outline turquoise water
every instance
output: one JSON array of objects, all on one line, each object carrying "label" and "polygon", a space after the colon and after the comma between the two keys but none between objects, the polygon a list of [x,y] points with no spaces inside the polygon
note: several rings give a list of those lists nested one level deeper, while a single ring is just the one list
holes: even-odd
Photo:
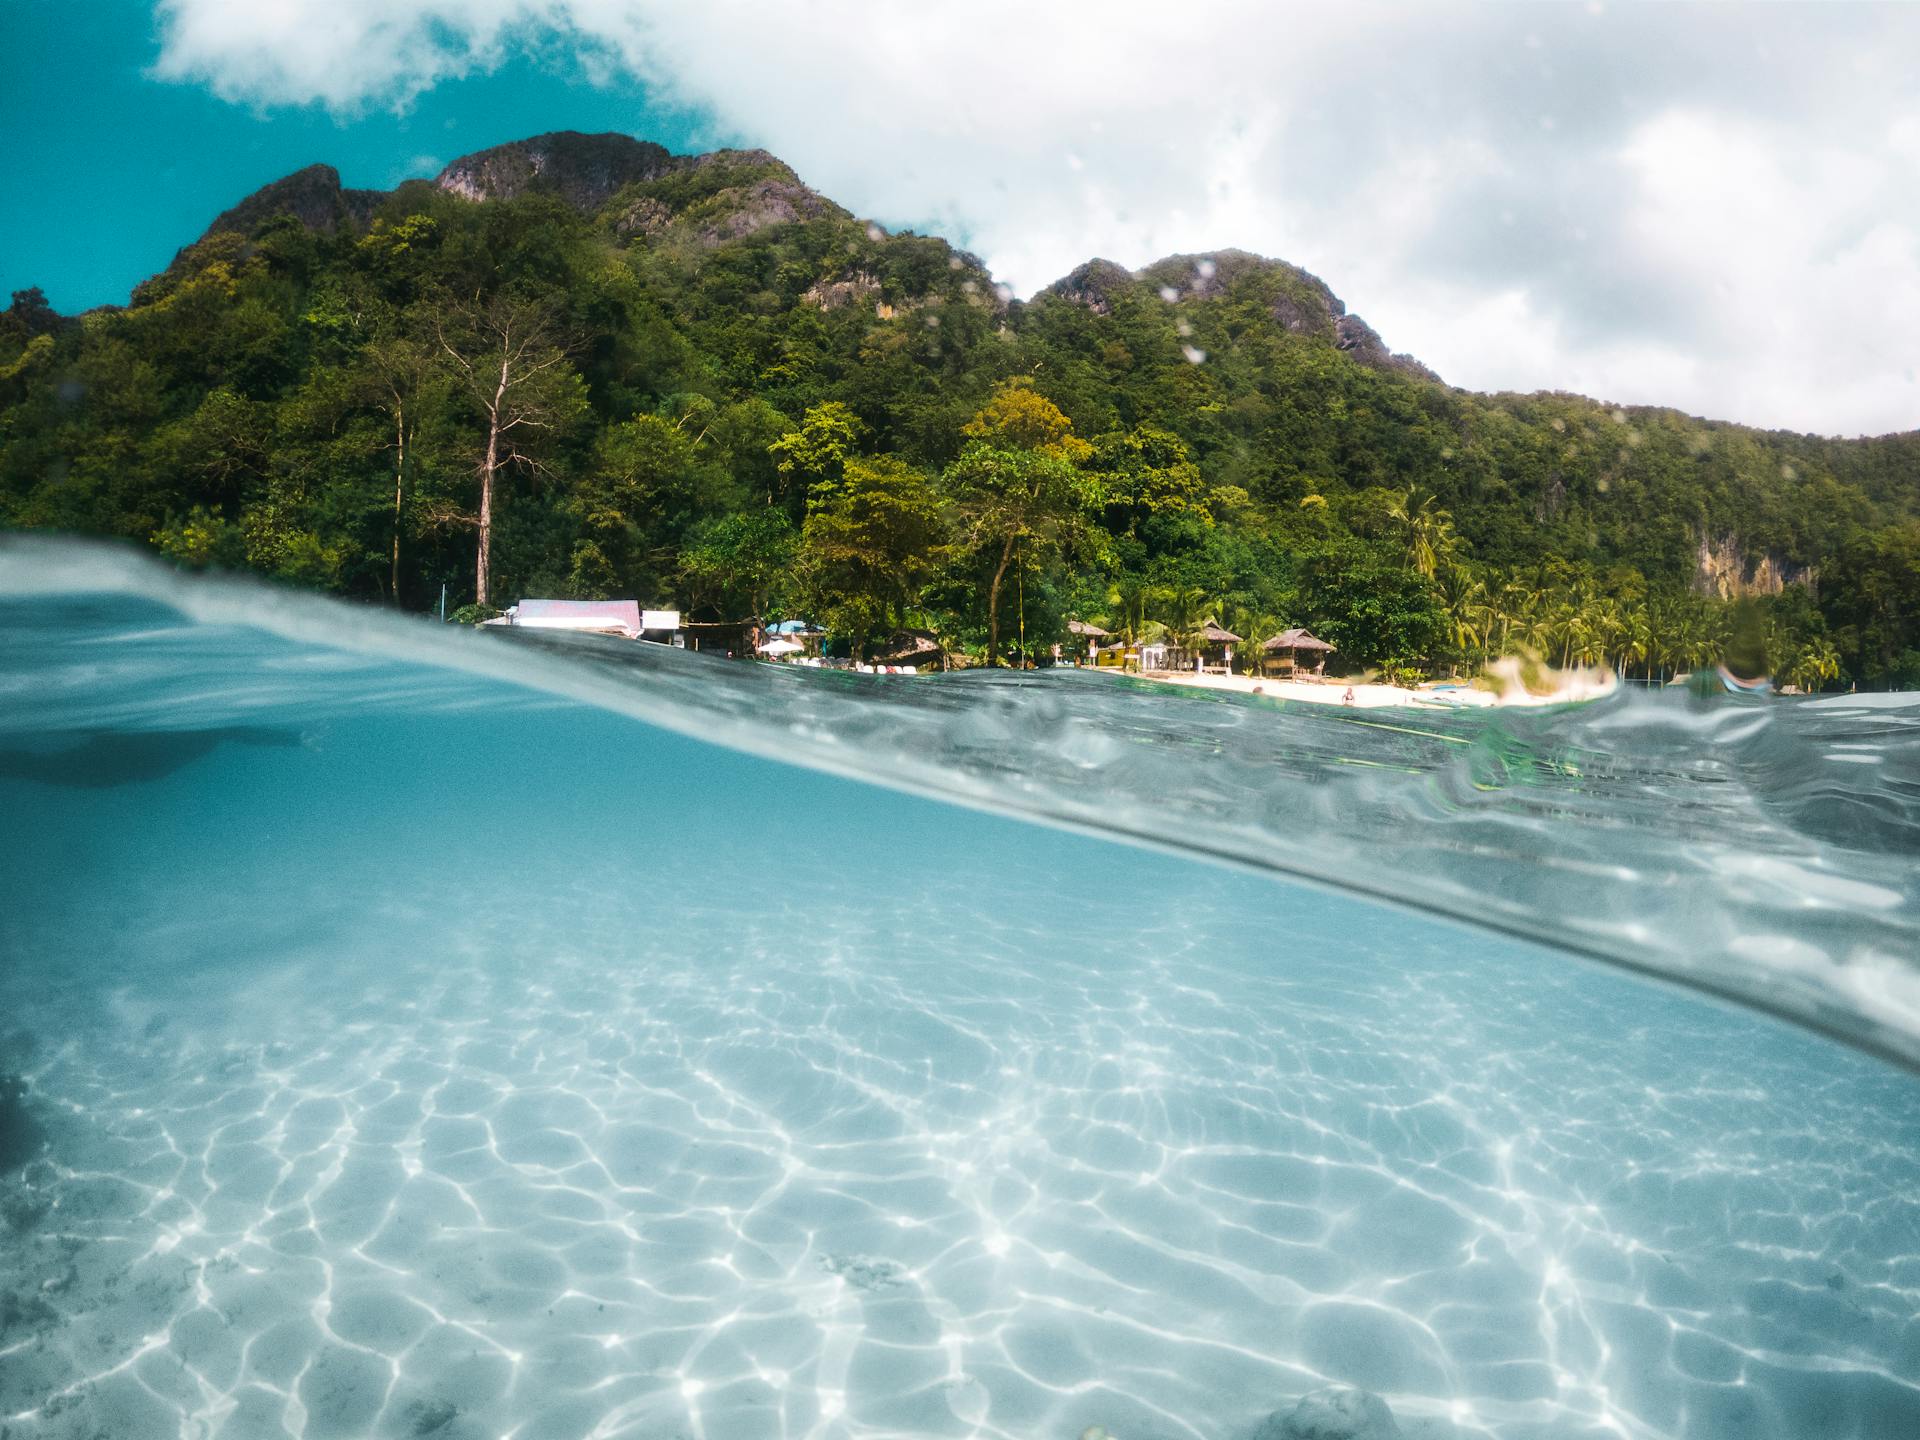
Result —
[{"label": "turquoise water", "polygon": [[101,551],[9,542],[0,566],[0,816],[9,876],[0,948],[0,1156],[0,1434],[22,1436],[863,1437],[889,1435],[1240,1439],[1328,1383],[1383,1396],[1407,1437],[1909,1437],[1920,1433],[1920,1034],[1915,1003],[1920,708],[1899,699],[1711,707],[1661,696],[1548,715],[1352,714],[1135,689],[1092,675],[883,680],[771,670],[615,642],[472,634],[164,573]]}]

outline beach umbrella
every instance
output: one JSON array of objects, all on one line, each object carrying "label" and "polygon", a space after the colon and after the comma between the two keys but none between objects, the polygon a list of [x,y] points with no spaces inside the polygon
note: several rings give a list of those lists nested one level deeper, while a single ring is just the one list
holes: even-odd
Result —
[{"label": "beach umbrella", "polygon": [[759,653],[771,656],[780,656],[804,651],[805,646],[792,640],[777,638],[764,643],[758,647]]}]

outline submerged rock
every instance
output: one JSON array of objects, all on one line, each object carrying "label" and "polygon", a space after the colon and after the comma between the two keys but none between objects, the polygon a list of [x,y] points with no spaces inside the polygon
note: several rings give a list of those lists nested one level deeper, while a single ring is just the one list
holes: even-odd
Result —
[{"label": "submerged rock", "polygon": [[823,1270],[840,1277],[855,1288],[865,1291],[876,1292],[902,1286],[905,1282],[903,1269],[893,1262],[870,1257],[823,1254],[818,1262]]},{"label": "submerged rock", "polygon": [[1349,1387],[1328,1387],[1303,1396],[1289,1413],[1273,1412],[1255,1433],[1254,1440],[1402,1440],[1402,1433],[1385,1401],[1368,1391]]},{"label": "submerged rock", "polygon": [[79,741],[51,751],[0,749],[0,777],[68,788],[102,789],[158,780],[213,752],[223,744],[299,749],[303,742],[299,732],[287,728],[249,725],[194,730],[149,732],[102,730],[87,733]]},{"label": "submerged rock", "polygon": [[433,1435],[441,1431],[460,1414],[458,1407],[445,1400],[418,1400],[409,1405],[404,1413],[411,1434],[416,1437]]},{"label": "submerged rock", "polygon": [[28,1108],[26,1085],[19,1077],[9,1074],[0,1074],[0,1174],[21,1168],[38,1153],[42,1142],[41,1132]]}]

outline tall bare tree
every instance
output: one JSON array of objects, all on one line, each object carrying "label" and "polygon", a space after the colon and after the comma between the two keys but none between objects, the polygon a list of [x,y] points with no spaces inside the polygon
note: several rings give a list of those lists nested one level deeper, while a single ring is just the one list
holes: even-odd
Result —
[{"label": "tall bare tree", "polygon": [[584,386],[568,361],[577,346],[551,303],[511,296],[498,296],[489,301],[454,306],[435,320],[436,338],[485,421],[486,440],[476,467],[480,482],[476,558],[476,604],[489,604],[492,528],[498,486],[503,473],[516,467],[537,474],[547,472],[542,451],[585,411]]},{"label": "tall bare tree", "polygon": [[371,403],[392,427],[392,438],[386,448],[393,454],[394,498],[390,562],[389,599],[399,604],[402,536],[406,515],[407,479],[418,464],[414,452],[431,393],[444,387],[444,380],[436,386],[437,356],[432,349],[404,336],[393,336],[369,344],[362,354],[360,381]]}]

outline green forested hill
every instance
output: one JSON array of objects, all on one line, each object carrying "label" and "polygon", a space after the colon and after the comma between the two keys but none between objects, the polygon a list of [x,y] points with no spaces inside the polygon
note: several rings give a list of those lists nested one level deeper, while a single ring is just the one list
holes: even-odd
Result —
[{"label": "green forested hill", "polygon": [[0,318],[0,524],[126,537],[186,564],[249,568],[303,585],[425,609],[448,584],[456,602],[507,603],[523,594],[621,595],[728,615],[815,612],[855,644],[909,625],[984,656],[993,630],[1056,639],[1069,615],[1130,632],[1155,621],[1180,634],[1211,615],[1246,636],[1304,623],[1358,664],[1462,664],[1517,647],[1659,672],[1713,655],[1734,596],[1758,594],[1778,670],[1806,682],[1920,685],[1920,433],[1853,442],[1769,432],[1559,394],[1485,396],[1456,390],[1386,345],[1311,274],[1240,252],[1168,258],[1137,274],[1094,260],[1029,302],[1013,301],[976,260],[935,237],[885,233],[819,196],[762,151],[679,157],[627,137],[557,135],[481,153],[389,194],[343,190],[331,169],[315,165],[240,203],[120,308],[61,318],[28,290]]}]

